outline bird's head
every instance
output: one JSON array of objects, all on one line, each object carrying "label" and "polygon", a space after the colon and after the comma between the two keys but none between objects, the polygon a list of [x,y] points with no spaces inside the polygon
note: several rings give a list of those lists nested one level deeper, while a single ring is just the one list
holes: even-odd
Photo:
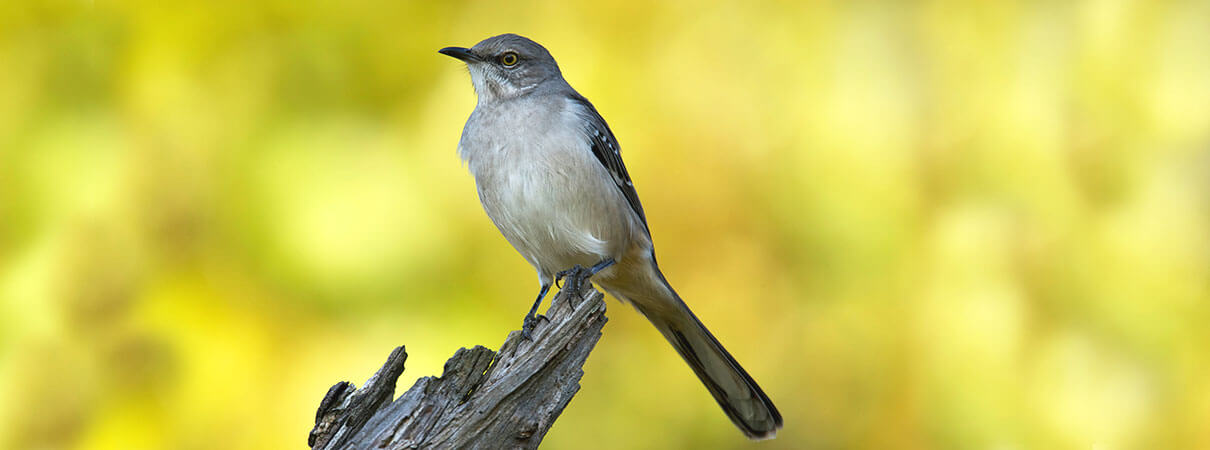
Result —
[{"label": "bird's head", "polygon": [[562,80],[561,74],[555,61],[548,51],[539,44],[527,38],[513,34],[504,34],[483,40],[471,48],[455,47],[445,47],[438,52],[459,59],[466,63],[475,89],[480,101],[506,100],[520,97],[538,90],[543,86]]}]

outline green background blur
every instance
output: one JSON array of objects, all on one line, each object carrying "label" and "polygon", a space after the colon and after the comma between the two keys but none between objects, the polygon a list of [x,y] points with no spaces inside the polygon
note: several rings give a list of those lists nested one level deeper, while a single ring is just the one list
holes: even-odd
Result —
[{"label": "green background blur", "polygon": [[745,442],[667,344],[634,310],[610,300],[610,323],[587,365],[582,389],[546,438],[547,448],[1190,448],[1210,446],[1210,42],[1210,2],[1108,1],[1058,2],[668,2],[434,2],[433,1],[0,1],[0,449],[302,449],[321,395],[337,380],[363,382],[398,344],[411,353],[400,392],[420,376],[435,375],[458,346],[497,345],[519,325],[537,287],[536,276],[489,223],[454,148],[475,99],[464,67],[435,50],[513,31],[549,47],[571,83],[594,102],[616,132],[646,208],[663,267],[673,285],[777,402],[787,422],[776,441]]}]

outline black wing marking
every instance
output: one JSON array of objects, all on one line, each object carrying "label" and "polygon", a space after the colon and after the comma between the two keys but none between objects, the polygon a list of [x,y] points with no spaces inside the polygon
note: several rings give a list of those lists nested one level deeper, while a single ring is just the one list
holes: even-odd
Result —
[{"label": "black wing marking", "polygon": [[611,130],[592,104],[585,98],[576,93],[569,98],[583,107],[587,113],[590,124],[588,130],[592,150],[597,159],[607,170],[637,216],[650,234],[644,212],[632,181],[622,160],[618,143]]}]

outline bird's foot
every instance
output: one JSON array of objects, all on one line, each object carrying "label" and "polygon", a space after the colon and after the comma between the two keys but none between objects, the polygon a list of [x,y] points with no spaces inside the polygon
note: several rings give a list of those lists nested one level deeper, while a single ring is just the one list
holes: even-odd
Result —
[{"label": "bird's foot", "polygon": [[568,280],[568,286],[575,288],[576,292],[582,287],[582,283],[584,279],[591,275],[586,268],[578,264],[571,268],[556,273],[555,279],[555,283],[560,289],[564,289],[561,283],[565,278]]},{"label": "bird's foot", "polygon": [[550,321],[546,316],[539,314],[533,314],[531,313],[524,318],[521,331],[523,340],[533,341],[533,331],[540,321]]},{"label": "bird's foot", "polygon": [[[584,287],[584,283],[599,272],[615,264],[615,261],[610,257],[599,262],[590,268],[586,268],[578,264],[569,269],[556,273],[555,281],[557,286],[562,280],[567,279],[567,287],[575,296],[579,296]],[[559,289],[564,290],[563,285]]]},{"label": "bird's foot", "polygon": [[531,308],[523,320],[522,333],[523,340],[532,340],[532,331],[536,326],[539,319],[548,320],[545,316],[536,313],[542,301],[548,292],[550,287],[550,283],[542,283],[540,291]]}]

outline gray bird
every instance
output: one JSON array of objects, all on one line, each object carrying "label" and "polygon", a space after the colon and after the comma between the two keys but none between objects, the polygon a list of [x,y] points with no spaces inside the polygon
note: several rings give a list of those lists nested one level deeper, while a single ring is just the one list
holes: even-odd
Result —
[{"label": "gray bird", "polygon": [[487,214],[511,245],[537,270],[541,290],[522,326],[526,337],[536,324],[535,312],[555,279],[574,266],[589,267],[593,282],[618,299],[631,304],[659,330],[694,371],[731,420],[751,439],[771,439],[782,426],[782,417],[765,393],[680,299],[658,268],[646,219],[634,187],[621,158],[616,138],[592,104],[565,81],[554,59],[544,47],[529,39],[511,33],[485,39],[471,48],[447,47],[439,52],[466,62],[479,101],[463,129],[458,151],[476,180],[479,197]]}]

